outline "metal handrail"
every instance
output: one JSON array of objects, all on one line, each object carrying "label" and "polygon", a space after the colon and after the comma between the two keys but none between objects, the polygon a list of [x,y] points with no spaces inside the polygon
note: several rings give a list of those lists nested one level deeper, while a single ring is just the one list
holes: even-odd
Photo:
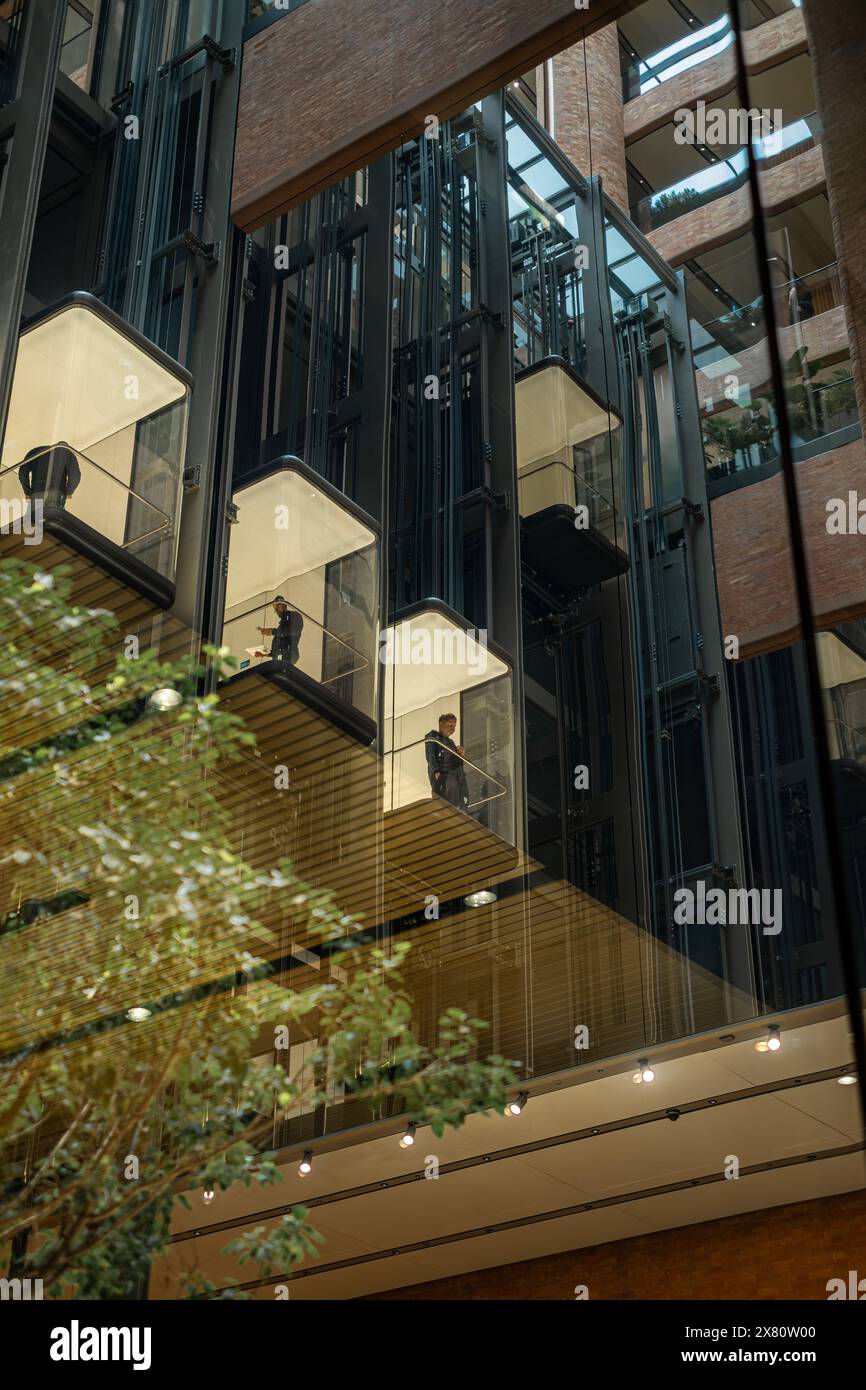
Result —
[{"label": "metal handrail", "polygon": [[393,760],[398,755],[419,747],[427,748],[431,744],[437,744],[457,758],[464,764],[480,774],[484,779],[498,789],[494,794],[467,803],[467,810],[482,805],[507,795],[508,788],[487,772],[438,738],[426,736],[424,738],[390,751],[385,755]]},{"label": "metal handrail", "polygon": [[[370,667],[370,661],[366,659],[360,651],[303,610],[296,603],[289,603],[289,607],[300,614],[303,618],[344,648],[360,661],[359,665],[353,666],[350,670],[340,672],[316,682],[323,685],[343,679],[347,676]],[[230,626],[266,609],[270,605],[266,602],[262,604],[257,604],[225,621],[223,631],[224,635]]]},{"label": "metal handrail", "polygon": [[[140,495],[129,485],[124,482],[81,451],[74,448],[65,441],[61,440],[49,446],[40,453],[26,460],[22,459],[17,464],[13,464],[4,469],[0,470],[0,480],[6,474],[14,471],[16,474],[24,462],[32,463],[59,448],[65,448],[78,459],[82,459],[92,467],[118,485],[132,497],[164,518],[164,523],[170,525],[172,518],[154,503]],[[49,470],[49,487],[46,491],[50,490],[50,479],[51,475]]]}]

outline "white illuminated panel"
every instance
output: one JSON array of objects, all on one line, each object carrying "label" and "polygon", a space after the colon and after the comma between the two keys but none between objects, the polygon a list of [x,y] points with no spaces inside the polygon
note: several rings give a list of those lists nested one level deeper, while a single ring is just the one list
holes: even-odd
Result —
[{"label": "white illuminated panel", "polygon": [[455,701],[459,693],[511,673],[508,665],[488,649],[475,633],[463,629],[436,608],[418,612],[382,633],[382,656],[386,686],[386,717],[391,720],[400,719],[413,711],[425,709],[437,702]]},{"label": "white illuminated panel", "polygon": [[332,562],[354,554],[376,543],[377,535],[354,514],[301,473],[287,467],[274,472],[238,492],[235,499],[239,509],[238,522],[232,529],[226,603],[227,610],[264,592],[279,592],[290,579],[317,571]]},{"label": "white illuminated panel", "polygon": [[557,459],[570,464],[572,446],[619,428],[620,422],[614,414],[598,404],[560,364],[552,363],[545,368],[525,374],[517,380],[515,388],[517,454],[519,471],[541,460]]},{"label": "white illuminated panel", "polygon": [[76,302],[20,334],[3,455],[3,467],[19,464],[30,450],[63,442],[85,455],[187,395],[188,385],[93,309]]}]

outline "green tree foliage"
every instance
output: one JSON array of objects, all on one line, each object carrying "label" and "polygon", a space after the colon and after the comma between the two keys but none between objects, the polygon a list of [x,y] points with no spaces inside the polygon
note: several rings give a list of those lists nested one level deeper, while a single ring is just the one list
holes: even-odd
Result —
[{"label": "green tree foliage", "polygon": [[[435,1045],[423,1046],[412,1033],[412,1004],[400,980],[407,943],[386,952],[372,948],[326,892],[300,882],[286,860],[256,870],[234,850],[231,812],[220,799],[217,769],[254,753],[254,737],[209,688],[224,670],[221,652],[166,663],[150,649],[129,656],[114,615],[72,604],[68,579],[15,561],[0,566],[0,774],[0,990],[0,1248],[17,1251],[18,1273],[42,1278],[52,1296],[125,1297],[167,1247],[174,1205],[186,1191],[266,1186],[282,1181],[272,1145],[285,1114],[323,1106],[336,1083],[373,1113],[402,1113],[440,1135],[475,1113],[502,1110],[516,1075],[505,1058],[481,1055],[484,1024],[452,1008],[443,1016]],[[243,1233],[231,1250],[263,1277],[286,1272],[314,1253],[321,1240],[298,1205],[280,1221]],[[266,926],[276,913],[291,913],[293,930],[340,953],[341,972],[296,985],[268,958]],[[293,1075],[280,1037],[302,1028],[315,1051]],[[148,703],[153,690],[169,685],[183,697],[176,707],[160,713]],[[184,1268],[188,1296],[217,1294],[199,1269]]]}]

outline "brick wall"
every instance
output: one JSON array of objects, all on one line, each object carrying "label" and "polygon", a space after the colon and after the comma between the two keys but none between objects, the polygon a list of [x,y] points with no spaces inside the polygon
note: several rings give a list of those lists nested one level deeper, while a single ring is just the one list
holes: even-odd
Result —
[{"label": "brick wall", "polygon": [[[713,499],[711,506],[715,563],[723,633],[737,635],[741,658],[785,645],[799,637],[799,613],[788,541],[787,511],[781,473]],[[866,613],[866,538],[861,535],[829,535],[826,529],[828,498],[847,498],[850,489],[863,495],[866,460],[862,438],[847,445],[796,465],[799,501],[806,541],[813,608],[818,625],[827,628],[838,622]]]},{"label": "brick wall", "polygon": [[605,192],[624,210],[628,211],[628,194],[625,159],[619,49],[616,25],[610,26],[560,54],[553,62],[553,96],[555,140],[584,175],[601,175]]},{"label": "brick wall", "polygon": [[[736,70],[735,51],[732,45],[720,54],[647,91],[626,104],[624,116],[625,138],[629,143],[665,124],[680,107],[694,108],[699,99],[710,102],[730,91],[734,87]],[[750,73],[757,73],[806,51],[807,39],[802,12],[798,9],[789,11],[743,34],[747,66]]]},{"label": "brick wall", "polygon": [[435,5],[409,0],[330,0],[306,5],[274,22],[244,44],[235,153],[232,216],[245,230],[252,230],[339,178],[378,158],[402,140],[422,133],[427,115],[448,117],[615,19],[629,8],[633,0],[594,0],[589,10],[577,10],[572,0],[437,0]]},{"label": "brick wall", "polygon": [[846,1279],[851,1268],[866,1276],[866,1195],[862,1190],[577,1250],[377,1294],[374,1300],[573,1300],[575,1284],[586,1284],[591,1300],[827,1299],[826,1282],[833,1277]]},{"label": "brick wall", "polygon": [[[722,245],[745,232],[753,221],[750,187],[745,185],[681,216],[647,234],[648,238],[662,257],[674,266]],[[815,146],[761,173],[761,187],[765,213],[772,216],[813,196],[825,187],[825,177],[821,146]]]}]

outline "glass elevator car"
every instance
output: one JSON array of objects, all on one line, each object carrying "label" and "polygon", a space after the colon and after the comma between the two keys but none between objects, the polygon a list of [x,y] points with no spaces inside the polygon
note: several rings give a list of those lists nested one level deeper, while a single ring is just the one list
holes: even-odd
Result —
[{"label": "glass elevator car", "polygon": [[24,525],[44,524],[45,528],[108,568],[121,566],[125,580],[167,608],[173,600],[187,420],[192,377],[185,370],[88,293],[76,293],[40,314],[20,334],[0,476],[0,497],[8,509],[21,508]]},{"label": "glass elevator car", "polygon": [[222,645],[229,648],[241,674],[254,669],[292,690],[309,704],[354,712],[358,737],[369,743],[375,735],[378,659],[379,537],[377,524],[365,512],[296,457],[285,456],[248,475],[232,496],[238,514],[231,536]]}]

